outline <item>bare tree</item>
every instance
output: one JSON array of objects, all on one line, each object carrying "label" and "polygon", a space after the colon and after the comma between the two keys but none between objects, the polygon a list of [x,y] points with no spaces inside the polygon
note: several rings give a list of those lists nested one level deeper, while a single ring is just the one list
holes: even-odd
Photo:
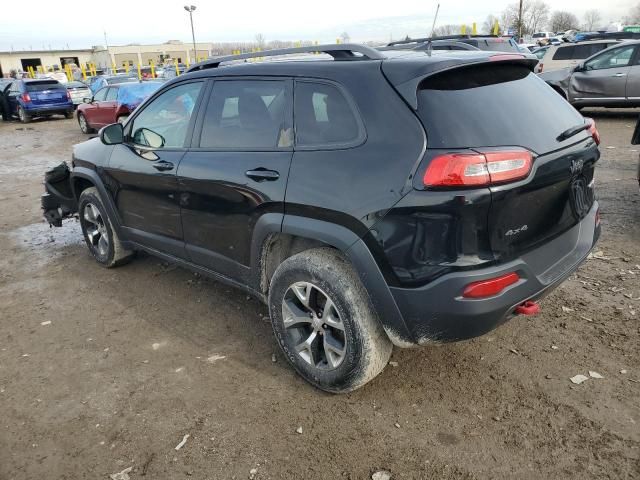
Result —
[{"label": "bare tree", "polygon": [[522,23],[522,35],[534,33],[542,28],[548,22],[550,8],[544,1],[538,0],[523,0],[522,17],[520,20],[519,3],[509,4],[501,14],[502,23],[505,28],[512,28],[519,32],[520,22]]},{"label": "bare tree", "polygon": [[527,16],[523,20],[527,33],[534,33],[542,29],[549,19],[550,8],[547,4],[540,0],[537,0],[530,3]]},{"label": "bare tree", "polygon": [[254,37],[256,45],[259,49],[263,50],[266,44],[266,41],[264,35],[260,33],[259,33]]},{"label": "bare tree", "polygon": [[497,20],[500,25],[499,19],[495,16],[491,14],[486,17],[486,18],[482,25],[481,29],[481,33],[488,34],[492,34]]},{"label": "bare tree", "polygon": [[579,25],[579,21],[575,14],[570,12],[562,11],[555,11],[551,16],[550,23],[550,27],[552,31],[557,32],[562,32],[571,29],[577,29]]},{"label": "bare tree", "polygon": [[600,12],[596,9],[592,9],[586,11],[584,15],[584,29],[587,31],[593,31],[598,25],[602,18]]},{"label": "bare tree", "polygon": [[436,27],[434,34],[434,37],[451,35],[460,34],[461,30],[461,25],[456,25],[449,24],[443,25]]},{"label": "bare tree", "polygon": [[640,23],[640,2],[630,9],[630,14],[626,17],[625,18],[625,23],[636,24]]},{"label": "bare tree", "polygon": [[349,35],[346,31],[342,33],[341,32],[340,37],[342,43],[349,43],[350,41],[350,37]]}]

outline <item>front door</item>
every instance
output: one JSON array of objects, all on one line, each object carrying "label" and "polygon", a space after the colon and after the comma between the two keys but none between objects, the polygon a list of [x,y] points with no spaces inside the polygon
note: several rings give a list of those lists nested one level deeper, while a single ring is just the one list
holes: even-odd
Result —
[{"label": "front door", "polygon": [[100,118],[100,114],[99,107],[101,103],[105,100],[108,89],[108,87],[104,87],[96,92],[92,97],[90,103],[86,104],[82,107],[81,111],[88,123],[92,128],[99,128],[102,126]]},{"label": "front door", "polygon": [[636,104],[640,104],[640,48],[637,48],[634,58],[632,59],[631,66],[627,79],[626,90],[626,95],[629,101]]},{"label": "front door", "polygon": [[99,128],[116,122],[115,115],[117,108],[117,103],[118,87],[112,87],[104,87],[107,91],[104,100],[97,102],[97,114],[98,120],[96,126]]},{"label": "front door", "polygon": [[179,257],[184,257],[184,244],[180,213],[178,183],[176,173],[190,141],[195,119],[194,113],[204,86],[204,81],[193,81],[176,85],[158,95],[128,122],[125,132],[125,143],[115,146],[105,172],[107,178],[105,184],[113,196],[127,238],[153,249]]},{"label": "front door", "polygon": [[180,183],[182,223],[187,254],[192,261],[233,279],[247,281],[251,261],[251,241],[255,224],[264,215],[270,213],[283,214],[285,192],[292,155],[292,86],[290,80],[261,79],[222,79],[214,82],[200,115],[193,145],[180,164],[178,174]]},{"label": "front door", "polygon": [[626,88],[627,78],[631,68],[630,62],[635,50],[635,45],[628,45],[607,50],[586,61],[583,68],[573,73],[569,84],[569,98],[572,102],[596,105],[604,105],[623,102],[626,97]]}]

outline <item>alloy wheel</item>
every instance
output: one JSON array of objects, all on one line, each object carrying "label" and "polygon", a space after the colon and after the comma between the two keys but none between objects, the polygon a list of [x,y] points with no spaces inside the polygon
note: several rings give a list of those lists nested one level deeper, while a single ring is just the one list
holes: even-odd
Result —
[{"label": "alloy wheel", "polygon": [[84,133],[87,133],[88,129],[88,127],[86,119],[84,115],[79,113],[78,120],[80,124],[81,131]]},{"label": "alloy wheel", "polygon": [[85,229],[87,237],[92,248],[98,252],[100,256],[106,256],[109,248],[109,235],[102,215],[96,206],[91,203],[87,203],[84,208],[83,217],[87,223]]},{"label": "alloy wheel", "polygon": [[347,350],[345,328],[335,304],[327,294],[315,285],[309,282],[296,282],[289,287],[285,293],[282,303],[283,320],[286,334],[296,353],[308,364],[322,370],[332,370],[340,366],[345,358]]}]

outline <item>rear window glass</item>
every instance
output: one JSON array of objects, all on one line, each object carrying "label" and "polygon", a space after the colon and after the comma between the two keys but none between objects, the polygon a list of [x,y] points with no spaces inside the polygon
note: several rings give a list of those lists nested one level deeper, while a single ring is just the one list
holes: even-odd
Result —
[{"label": "rear window glass", "polygon": [[568,60],[572,59],[574,50],[576,48],[573,46],[570,46],[566,47],[561,47],[557,49],[553,57],[553,60]]},{"label": "rear window glass", "polygon": [[29,82],[25,84],[27,92],[36,92],[41,91],[58,89],[63,88],[62,84],[57,81],[53,80],[48,80],[44,81],[39,81]]},{"label": "rear window glass", "polygon": [[[562,147],[556,140],[557,136],[567,129],[583,122],[583,117],[543,81],[527,68],[523,66],[504,64],[487,64],[451,70],[428,78],[418,87],[418,114],[426,128],[429,148],[465,148],[499,146],[522,146],[539,153],[550,151]],[[580,137],[572,137],[573,142]]]},{"label": "rear window glass", "polygon": [[510,52],[517,52],[518,48],[508,40],[498,39],[480,40],[478,47],[483,50],[491,51]]}]

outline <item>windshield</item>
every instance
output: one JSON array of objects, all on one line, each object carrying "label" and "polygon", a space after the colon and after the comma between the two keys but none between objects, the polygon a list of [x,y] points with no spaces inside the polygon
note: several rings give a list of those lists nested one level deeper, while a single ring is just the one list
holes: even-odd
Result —
[{"label": "windshield", "polygon": [[55,80],[46,80],[42,81],[33,81],[24,83],[28,92],[37,92],[42,91],[62,88],[62,84]]},{"label": "windshield", "polygon": [[[584,118],[559,95],[525,66],[493,63],[451,70],[428,78],[420,86],[418,92],[418,113],[427,131],[429,148],[468,148],[498,146],[522,146],[538,153],[548,152],[563,147],[556,139],[562,132],[583,122]],[[569,142],[574,143],[579,137],[573,137]]]}]

